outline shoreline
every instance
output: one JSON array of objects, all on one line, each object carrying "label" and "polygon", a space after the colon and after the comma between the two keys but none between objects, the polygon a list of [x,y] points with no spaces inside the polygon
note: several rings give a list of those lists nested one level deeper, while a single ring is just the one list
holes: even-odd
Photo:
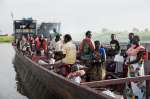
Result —
[{"label": "shoreline", "polygon": [[0,36],[0,43],[11,43],[14,39],[14,37],[12,36]]}]

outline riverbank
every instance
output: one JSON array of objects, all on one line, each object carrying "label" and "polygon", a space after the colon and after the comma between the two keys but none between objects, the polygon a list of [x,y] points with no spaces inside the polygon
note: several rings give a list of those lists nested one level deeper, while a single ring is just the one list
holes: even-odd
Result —
[{"label": "riverbank", "polygon": [[[120,42],[128,42],[128,33],[119,32],[121,33],[113,32],[110,32],[106,33],[100,33],[96,35],[92,38],[94,38],[94,40],[99,40],[104,43],[107,43],[105,42],[109,43],[111,38],[110,39],[111,34],[116,34],[117,38],[119,41]],[[139,35],[141,39],[141,42],[144,43],[150,43],[150,32],[138,32],[136,33],[135,34],[135,35]]]},{"label": "riverbank", "polygon": [[0,36],[0,43],[8,43],[13,41],[14,37],[12,36]]}]

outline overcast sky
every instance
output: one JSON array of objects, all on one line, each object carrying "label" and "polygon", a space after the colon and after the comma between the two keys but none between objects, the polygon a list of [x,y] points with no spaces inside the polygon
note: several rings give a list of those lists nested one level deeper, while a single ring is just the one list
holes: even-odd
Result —
[{"label": "overcast sky", "polygon": [[23,17],[30,17],[30,16],[36,19],[42,20],[53,21],[61,22],[62,24],[62,29],[61,29],[63,33],[71,33],[75,38],[81,37],[80,33],[84,33],[87,30],[97,31],[101,31],[101,28],[107,28],[113,30],[130,30],[134,27],[141,29],[146,28],[150,28],[150,0],[0,0],[0,30],[7,33],[12,33],[12,23],[11,12],[13,12],[14,18],[15,19],[20,19]]}]

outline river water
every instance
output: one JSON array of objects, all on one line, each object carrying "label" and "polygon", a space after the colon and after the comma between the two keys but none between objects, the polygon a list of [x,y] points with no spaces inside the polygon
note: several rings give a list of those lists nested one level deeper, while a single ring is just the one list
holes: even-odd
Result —
[{"label": "river water", "polygon": [[28,99],[27,97],[20,93],[21,92],[20,89],[22,89],[18,87],[20,87],[18,83],[19,83],[17,79],[15,70],[13,64],[13,60],[15,53],[13,48],[10,43],[4,43],[0,44],[0,99]]}]

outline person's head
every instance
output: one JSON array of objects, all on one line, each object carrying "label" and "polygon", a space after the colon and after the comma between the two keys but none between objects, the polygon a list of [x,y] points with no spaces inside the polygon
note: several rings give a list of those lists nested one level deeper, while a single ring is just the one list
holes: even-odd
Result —
[{"label": "person's head", "polygon": [[98,40],[94,42],[96,50],[97,48],[98,50],[100,46],[100,42]]},{"label": "person's head", "polygon": [[115,34],[111,34],[111,39],[114,40],[116,39],[116,35]]},{"label": "person's head", "polygon": [[76,64],[71,67],[71,72],[74,72],[80,70],[80,69],[78,64]]},{"label": "person's head", "polygon": [[132,41],[132,45],[135,46],[139,46],[140,42],[140,37],[137,35],[135,35]]},{"label": "person's head", "polygon": [[39,50],[37,50],[36,53],[37,56],[41,56],[41,51]]},{"label": "person's head", "polygon": [[133,39],[134,40],[139,42],[140,41],[140,37],[137,35],[135,35]]},{"label": "person's head", "polygon": [[64,34],[64,43],[66,43],[72,40],[72,38],[70,34],[66,34],[65,36]]},{"label": "person's head", "polygon": [[91,31],[87,31],[85,35],[86,35],[87,38],[91,38],[92,34],[91,35],[92,32]]},{"label": "person's head", "polygon": [[134,38],[134,33],[129,33],[128,38],[130,41]]}]

